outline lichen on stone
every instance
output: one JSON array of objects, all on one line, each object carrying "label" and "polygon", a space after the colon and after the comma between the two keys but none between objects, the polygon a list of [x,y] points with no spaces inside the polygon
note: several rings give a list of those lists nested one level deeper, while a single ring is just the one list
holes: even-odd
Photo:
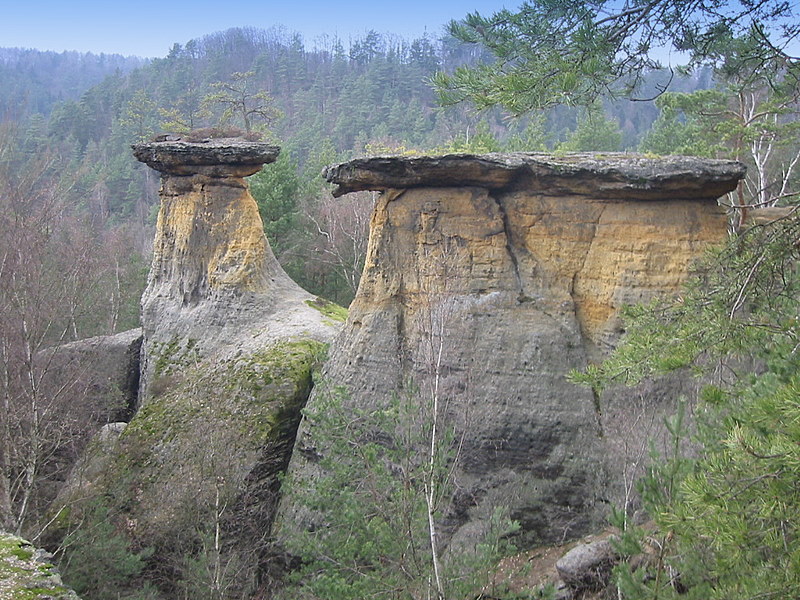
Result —
[{"label": "lichen on stone", "polygon": [[59,574],[50,560],[50,555],[33,547],[29,542],[17,536],[0,532],[0,600],[79,600],[77,595],[63,585]]}]

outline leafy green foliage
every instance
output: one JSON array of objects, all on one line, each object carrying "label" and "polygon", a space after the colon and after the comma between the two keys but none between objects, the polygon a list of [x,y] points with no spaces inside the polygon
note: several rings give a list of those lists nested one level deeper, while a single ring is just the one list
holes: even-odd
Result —
[{"label": "leafy green foliage", "polygon": [[673,153],[728,157],[745,162],[749,172],[738,191],[736,203],[742,211],[742,222],[747,206],[763,207],[783,203],[796,194],[796,178],[793,173],[800,157],[800,118],[797,102],[800,92],[798,82],[798,63],[774,57],[754,61],[764,43],[764,38],[756,29],[740,37],[723,34],[713,39],[713,49],[717,62],[714,72],[718,83],[716,89],[696,91],[689,93],[666,93],[656,101],[663,113],[642,143],[643,150],[666,154]]},{"label": "leafy green foliage", "polygon": [[142,142],[151,136],[156,132],[156,104],[149,96],[145,90],[140,89],[135,92],[133,96],[125,105],[119,120],[119,124],[125,129],[128,136],[136,142]]},{"label": "leafy green foliage", "polygon": [[[411,450],[431,443],[432,425],[415,392],[396,397],[388,406],[368,411],[348,404],[345,409],[346,393],[342,388],[319,393],[312,409],[306,411],[313,447],[324,453],[315,459],[313,473],[305,477],[295,475],[284,483],[290,500],[313,525],[294,531],[283,531],[288,549],[302,558],[302,567],[291,577],[294,585],[287,590],[288,597],[333,600],[372,598],[420,598],[436,594],[426,500],[426,485],[436,485],[436,519],[442,518],[451,489],[448,479],[459,443],[451,429],[436,441],[433,465],[423,454]],[[513,529],[498,509],[490,524],[490,533],[470,550],[448,558],[444,576],[447,597],[459,598],[476,595],[486,582],[490,570],[509,548],[502,538]]]},{"label": "leafy green foliage", "polygon": [[714,381],[702,389],[694,437],[701,451],[693,459],[680,453],[681,442],[687,435],[682,412],[667,424],[675,442],[670,456],[656,460],[639,487],[643,501],[659,530],[649,534],[629,528],[619,548],[627,555],[640,554],[649,545],[648,557],[637,570],[624,565],[618,569],[618,586],[623,598],[788,598],[800,595],[800,555],[796,543],[800,518],[800,383],[797,351],[800,333],[797,310],[800,286],[797,268],[800,221],[794,212],[781,221],[749,230],[706,261],[704,274],[679,299],[630,310],[627,337],[609,361],[575,377],[599,390],[614,381],[635,382],[645,377],[686,367]]},{"label": "leafy green foliage", "polygon": [[545,117],[543,113],[539,113],[529,117],[529,121],[522,131],[511,135],[506,144],[506,151],[526,151],[531,152],[547,150],[547,146],[548,136],[545,127]]},{"label": "leafy green foliage", "polygon": [[300,182],[296,165],[289,152],[282,151],[275,162],[249,179],[251,193],[257,203],[267,237],[274,252],[278,257],[298,244],[297,222],[299,217]]},{"label": "leafy green foliage", "polygon": [[652,129],[647,132],[640,145],[640,151],[663,155],[673,154],[712,157],[718,154],[722,149],[719,139],[708,135],[708,130],[704,128],[702,122],[691,113],[676,107],[674,101],[682,96],[667,93],[656,101],[661,111],[660,117],[654,122]]},{"label": "leafy green foliage", "polygon": [[514,114],[557,105],[589,105],[601,96],[630,95],[642,83],[644,74],[658,66],[652,51],[665,46],[689,53],[692,65],[718,60],[718,40],[750,32],[761,40],[760,46],[749,48],[749,58],[755,63],[771,60],[791,60],[782,47],[799,32],[790,5],[776,0],[754,4],[699,3],[686,0],[636,0],[623,5],[609,0],[586,2],[575,0],[528,0],[516,12],[505,9],[487,17],[474,13],[449,25],[450,34],[463,42],[481,45],[490,51],[495,60],[472,67],[462,66],[449,73],[438,73],[434,80],[442,103],[449,106],[469,99],[479,108],[502,106]]},{"label": "leafy green foliage", "polygon": [[607,118],[600,103],[596,103],[584,110],[577,123],[576,129],[570,133],[565,141],[558,146],[558,151],[569,152],[592,151],[612,152],[621,150],[622,134],[617,123]]},{"label": "leafy green foliage", "polygon": [[492,134],[487,123],[483,121],[476,126],[475,131],[472,135],[466,134],[457,136],[446,145],[435,150],[445,153],[470,153],[479,154],[493,152],[497,152],[501,150],[500,144],[496,137]]},{"label": "leafy green foliage", "polygon": [[784,381],[770,373],[758,378],[721,408],[707,406],[698,440],[703,443],[703,453],[694,461],[677,454],[665,461],[656,462],[641,485],[644,501],[659,526],[659,533],[646,537],[641,530],[631,529],[623,538],[622,552],[632,555],[641,553],[643,539],[655,540],[656,559],[644,569],[631,570],[626,564],[617,569],[618,584],[624,598],[713,598],[728,599],[797,597],[800,592],[800,554],[793,541],[797,539],[800,514],[800,452],[797,444],[800,435],[800,379],[795,375]]},{"label": "leafy green foliage", "polygon": [[723,422],[723,435],[712,437],[696,470],[683,482],[681,503],[661,518],[662,526],[676,531],[679,542],[702,540],[707,544],[706,577],[713,580],[713,598],[751,597],[760,594],[786,598],[800,595],[800,549],[795,542],[800,531],[800,448],[800,378],[795,375],[784,381],[773,373],[759,378],[739,397],[740,406],[734,407]]},{"label": "leafy green foliage", "polygon": [[[68,534],[61,545],[61,557],[59,567],[67,584],[86,600],[103,600],[113,597],[117,597],[121,590],[130,589],[134,581],[144,570],[147,558],[152,554],[152,548],[132,548],[129,539],[101,500],[97,500],[86,508],[83,515],[84,521],[81,526]],[[135,596],[119,596],[123,598],[132,598]]]}]

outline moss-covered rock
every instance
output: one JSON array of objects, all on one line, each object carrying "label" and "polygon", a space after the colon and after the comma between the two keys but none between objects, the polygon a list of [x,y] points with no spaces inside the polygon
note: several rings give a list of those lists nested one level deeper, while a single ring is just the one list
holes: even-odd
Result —
[{"label": "moss-covered rock", "polygon": [[348,313],[347,309],[339,305],[317,296],[314,300],[306,300],[306,304],[318,311],[333,322],[345,323]]},{"label": "moss-covered rock", "polygon": [[[82,497],[102,498],[109,508],[106,518],[112,519],[119,530],[125,531],[134,547],[149,546],[155,550],[150,566],[152,579],[165,578],[177,583],[185,580],[188,561],[208,560],[209,538],[220,531],[225,557],[256,572],[265,547],[265,532],[269,531],[277,499],[279,478],[288,463],[302,409],[312,388],[312,370],[327,346],[314,340],[282,340],[249,354],[217,361],[208,358],[164,374],[156,396],[145,398],[139,411],[119,436],[115,446],[95,445],[102,455],[95,458],[105,466],[93,470],[90,459],[86,464],[88,478],[79,490]],[[87,513],[74,504],[68,522],[87,518]]]},{"label": "moss-covered rock", "polygon": [[204,361],[193,367],[168,375],[155,396],[147,400],[120,437],[121,450],[116,471],[148,470],[148,480],[156,483],[163,478],[166,485],[175,487],[174,470],[180,464],[184,475],[190,475],[189,463],[196,460],[198,465],[207,462],[214,453],[223,454],[227,470],[239,461],[249,462],[244,455],[260,451],[280,438],[287,420],[296,422],[311,388],[311,369],[326,345],[312,340],[277,343],[253,354],[220,362]]},{"label": "moss-covered rock", "polygon": [[33,547],[28,541],[16,536],[0,532],[0,600],[79,600],[77,595],[63,585],[59,573],[50,561],[50,555]]}]

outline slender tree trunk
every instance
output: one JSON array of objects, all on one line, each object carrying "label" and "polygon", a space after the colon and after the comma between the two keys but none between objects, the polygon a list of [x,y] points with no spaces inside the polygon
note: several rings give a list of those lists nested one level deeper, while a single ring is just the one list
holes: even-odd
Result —
[{"label": "slender tree trunk", "polygon": [[221,516],[222,514],[220,492],[220,481],[218,480],[215,485],[214,542],[213,590],[214,592],[214,598],[222,598],[222,576],[221,553]]},{"label": "slender tree trunk", "polygon": [[9,393],[10,387],[10,375],[8,367],[8,356],[7,349],[4,344],[2,357],[4,366],[3,377],[4,388],[2,402],[2,421],[0,425],[0,528],[11,530],[15,529],[15,521],[14,523],[11,496],[11,451],[12,447],[10,423],[10,416],[11,405]]},{"label": "slender tree trunk", "polygon": [[438,460],[441,456],[439,419],[441,410],[440,390],[447,310],[439,303],[432,303],[430,307],[429,324],[430,330],[429,335],[431,370],[430,392],[431,396],[430,435],[428,451],[428,476],[424,486],[427,512],[429,537],[433,570],[437,595],[437,600],[444,600],[445,594],[439,550],[438,529],[435,519],[439,489],[438,474]]},{"label": "slender tree trunk", "polygon": [[[27,397],[26,409],[29,424],[26,437],[25,454],[23,460],[23,477],[21,486],[19,507],[16,511],[16,533],[20,536],[28,513],[30,501],[36,482],[42,443],[40,422],[39,381],[36,372],[34,352],[35,342],[31,338],[26,319],[22,319],[26,355],[25,362],[27,385],[26,393]],[[73,321],[74,314],[70,313],[71,321]]]}]

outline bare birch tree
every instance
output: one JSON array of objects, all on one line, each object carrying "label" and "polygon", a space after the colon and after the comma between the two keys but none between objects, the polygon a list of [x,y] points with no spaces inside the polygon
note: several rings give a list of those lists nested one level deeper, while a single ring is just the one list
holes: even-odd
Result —
[{"label": "bare birch tree", "polygon": [[[35,537],[29,527],[35,520],[41,494],[54,478],[63,477],[63,452],[89,418],[81,401],[88,385],[86,364],[74,359],[65,364],[61,351],[64,344],[90,333],[106,332],[103,314],[118,313],[119,297],[108,303],[103,288],[107,280],[109,254],[91,228],[70,212],[63,201],[66,183],[53,177],[58,158],[45,153],[33,160],[21,161],[15,151],[15,137],[12,125],[0,127],[0,328],[0,513],[0,526]],[[111,325],[115,326],[119,318],[111,317]]]},{"label": "bare birch tree", "polygon": [[306,208],[306,215],[316,229],[316,238],[310,259],[332,270],[344,280],[354,296],[358,289],[367,249],[370,216],[374,202],[374,192],[358,192],[336,200],[328,192],[313,206]]}]

